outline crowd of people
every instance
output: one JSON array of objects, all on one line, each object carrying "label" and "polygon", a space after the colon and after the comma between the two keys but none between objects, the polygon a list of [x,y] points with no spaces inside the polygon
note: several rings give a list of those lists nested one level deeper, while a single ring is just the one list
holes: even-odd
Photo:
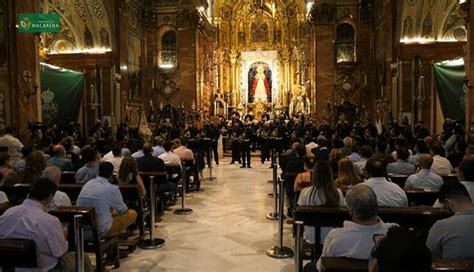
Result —
[{"label": "crowd of people", "polygon": [[[386,128],[373,126],[370,122],[363,127],[356,121],[352,126],[347,122],[339,122],[334,128],[325,122],[319,123],[301,116],[286,120],[279,119],[255,121],[250,118],[241,119],[235,115],[230,119],[208,120],[203,126],[192,122],[182,129],[169,121],[165,121],[155,129],[152,138],[140,137],[123,123],[114,135],[99,123],[89,132],[89,137],[79,138],[76,130],[60,130],[58,126],[48,127],[32,145],[23,145],[16,136],[14,127],[0,128],[0,175],[2,186],[13,186],[18,183],[31,184],[29,200],[18,206],[9,208],[7,195],[0,191],[0,207],[4,213],[0,220],[0,238],[13,237],[38,239],[37,243],[52,243],[41,252],[39,266],[48,270],[67,263],[68,258],[64,257],[64,237],[60,223],[56,218],[45,216],[48,210],[72,204],[67,195],[57,189],[63,171],[75,171],[75,181],[83,186],[76,204],[95,208],[100,234],[105,237],[117,235],[134,224],[137,214],[114,184],[137,184],[141,195],[147,197],[146,177],[140,177],[140,172],[165,171],[166,166],[180,167],[185,161],[195,174],[189,181],[194,185],[186,189],[199,191],[203,168],[213,162],[219,164],[219,144],[223,138],[223,145],[231,147],[231,164],[238,162],[242,168],[251,168],[251,153],[260,150],[260,163],[271,162],[270,167],[279,166],[286,181],[285,191],[289,201],[287,215],[292,218],[295,205],[332,206],[348,206],[353,221],[346,221],[343,228],[336,229],[324,228],[317,238],[313,228],[305,228],[304,238],[310,245],[320,240],[322,248],[321,256],[341,256],[362,259],[372,258],[371,266],[383,271],[401,257],[408,262],[396,265],[418,267],[423,271],[427,267],[417,262],[430,262],[432,258],[474,258],[474,252],[469,245],[473,242],[469,232],[474,226],[474,209],[471,202],[474,196],[474,147],[466,144],[462,128],[457,122],[447,121],[441,136],[432,137],[422,123],[417,123],[413,131],[408,124],[393,122]],[[404,189],[414,188],[439,191],[439,199],[434,205],[450,209],[456,215],[433,225],[426,243],[409,231],[390,223],[384,223],[377,216],[377,207],[407,207],[409,203]],[[177,173],[165,182],[160,182],[158,191],[169,195],[169,204],[173,202],[173,194],[177,189]],[[390,176],[408,176],[404,188],[390,181]],[[459,174],[460,183],[444,183],[442,176]],[[39,232],[33,237],[28,237],[30,229],[49,225],[47,232]],[[32,207],[39,209],[26,214],[31,217],[27,220],[13,220]],[[416,252],[426,257],[415,259],[406,257],[408,251]],[[407,248],[400,239],[411,241],[414,246]],[[377,240],[374,248],[374,237],[384,237]]]}]

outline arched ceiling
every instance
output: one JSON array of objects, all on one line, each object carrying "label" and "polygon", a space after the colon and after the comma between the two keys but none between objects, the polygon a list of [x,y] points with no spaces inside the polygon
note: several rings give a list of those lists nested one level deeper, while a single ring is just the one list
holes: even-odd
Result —
[{"label": "arched ceiling", "polygon": [[398,21],[398,32],[401,40],[415,40],[419,39],[424,40],[444,41],[457,40],[466,40],[466,32],[464,19],[459,12],[459,0],[403,0],[399,7],[400,11]]},{"label": "arched ceiling", "polygon": [[267,13],[278,18],[282,18],[286,16],[290,17],[305,14],[305,2],[308,0],[291,0],[293,1],[285,0],[208,0],[212,5],[214,17],[220,17],[223,19],[230,19],[235,18],[235,15],[251,14],[258,10],[262,10]]}]

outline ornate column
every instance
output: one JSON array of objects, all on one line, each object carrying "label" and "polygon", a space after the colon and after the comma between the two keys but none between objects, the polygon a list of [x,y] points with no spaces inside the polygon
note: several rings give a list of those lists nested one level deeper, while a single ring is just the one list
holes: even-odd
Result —
[{"label": "ornate column", "polygon": [[238,58],[238,52],[234,49],[232,49],[229,55],[231,66],[231,84],[232,88],[231,93],[232,91],[232,98],[231,105],[234,109],[235,108],[239,102],[238,99],[241,96],[237,95],[240,94],[240,90],[237,77],[236,65]]},{"label": "ornate column", "polygon": [[466,27],[468,32],[467,37],[467,42],[465,46],[465,59],[466,81],[466,98],[465,102],[466,116],[466,122],[467,128],[473,127],[472,122],[474,122],[474,57],[474,15],[474,6],[471,0],[467,0],[462,3],[461,4],[460,8],[466,16],[465,23],[466,21]]},{"label": "ornate column", "polygon": [[290,53],[287,47],[285,46],[280,52],[281,60],[283,69],[284,81],[283,87],[281,104],[284,108],[288,107],[289,103],[288,98],[288,93],[291,89],[290,66],[289,61],[290,57]]}]

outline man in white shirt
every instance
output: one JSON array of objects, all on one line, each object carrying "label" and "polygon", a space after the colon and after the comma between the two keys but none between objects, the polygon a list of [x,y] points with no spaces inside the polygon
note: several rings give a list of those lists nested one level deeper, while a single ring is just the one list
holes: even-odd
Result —
[{"label": "man in white shirt", "polygon": [[8,148],[8,152],[10,156],[10,162],[12,165],[17,161],[21,159],[22,155],[21,150],[23,146],[23,145],[18,139],[14,137],[16,130],[14,127],[9,126],[5,128],[2,126],[0,126],[0,135],[2,135],[0,138],[0,147],[3,146]]},{"label": "man in white shirt", "polygon": [[406,194],[397,184],[390,182],[386,178],[386,164],[380,159],[371,159],[367,161],[366,168],[369,178],[363,183],[372,188],[377,196],[378,204],[379,207],[404,207],[408,206],[408,200]]},{"label": "man in white shirt", "polygon": [[361,173],[365,178],[367,175],[366,168],[366,164],[368,160],[372,157],[373,153],[373,149],[368,145],[361,146],[360,153],[361,156],[359,160],[360,161],[354,162],[354,166],[355,166],[359,169],[359,173]]},{"label": "man in white shirt", "polygon": [[160,159],[162,159],[166,166],[181,166],[181,161],[180,157],[176,154],[173,153],[172,150],[173,143],[170,141],[166,141],[163,146],[166,152],[159,156]]},{"label": "man in white shirt", "polygon": [[120,165],[123,159],[122,152],[122,148],[119,144],[115,144],[117,145],[114,145],[111,152],[112,152],[113,156],[111,157],[104,157],[103,161],[108,162],[110,162],[114,167],[114,173],[118,173],[119,169],[120,169]]},{"label": "man in white shirt", "polygon": [[445,151],[443,147],[439,144],[433,144],[430,148],[431,154],[433,157],[433,164],[431,168],[434,172],[441,176],[447,176],[453,172],[453,168],[451,164],[448,159],[445,158]]},{"label": "man in white shirt", "polygon": [[425,189],[438,190],[444,182],[441,176],[440,176],[431,170],[431,167],[433,163],[433,159],[430,155],[426,154],[422,154],[418,160],[418,164],[420,169],[417,173],[410,176],[407,179],[404,186],[405,189],[410,188],[416,188]]},{"label": "man in white shirt", "polygon": [[[358,184],[350,189],[346,195],[346,202],[353,221],[344,221],[342,228],[336,228],[331,230],[326,237],[322,252],[321,257],[345,257],[359,259],[368,259],[374,245],[373,238],[376,235],[385,235],[389,228],[397,225],[392,223],[384,223],[377,215],[377,196],[371,188],[363,184]],[[320,269],[320,259],[317,263],[317,268]]]}]

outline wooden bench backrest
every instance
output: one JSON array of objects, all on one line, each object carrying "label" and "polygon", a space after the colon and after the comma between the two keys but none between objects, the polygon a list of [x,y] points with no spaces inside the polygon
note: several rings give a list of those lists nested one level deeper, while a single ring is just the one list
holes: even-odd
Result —
[{"label": "wooden bench backrest", "polygon": [[74,171],[63,171],[61,177],[61,182],[59,183],[68,184],[74,184],[76,183],[75,176],[76,172]]},{"label": "wooden bench backrest", "polygon": [[9,268],[19,267],[26,268],[33,268],[37,267],[37,260],[35,244],[34,240],[22,239],[0,239],[0,267]]},{"label": "wooden bench backrest", "polygon": [[[425,230],[429,229],[437,220],[443,219],[448,217],[451,215],[448,210],[436,208],[414,207],[408,208],[378,208],[378,215],[385,223],[396,223],[402,226]],[[344,220],[351,220],[349,213],[347,208],[335,207],[298,206],[296,209],[296,220],[300,220],[304,222],[305,225],[318,226],[338,227],[342,226]]]},{"label": "wooden bench backrest", "polygon": [[9,201],[11,205],[18,205],[22,203],[24,199],[26,199],[29,193],[30,184],[18,184],[15,186],[2,186],[0,187],[0,191],[2,191],[7,194]]}]

